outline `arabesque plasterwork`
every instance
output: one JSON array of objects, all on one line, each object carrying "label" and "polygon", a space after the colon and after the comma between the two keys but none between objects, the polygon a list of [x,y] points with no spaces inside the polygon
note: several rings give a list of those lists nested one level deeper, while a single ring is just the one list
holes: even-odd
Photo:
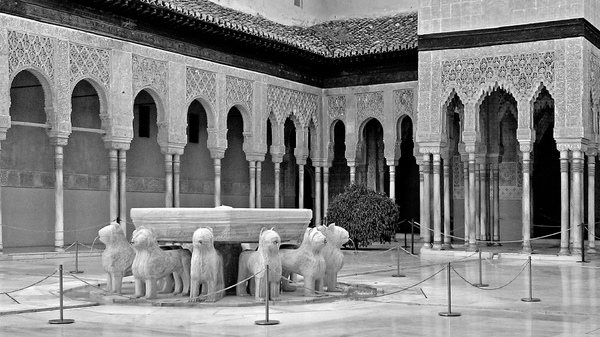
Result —
[{"label": "arabesque plasterwork", "polygon": [[600,58],[597,54],[592,51],[589,55],[590,66],[589,77],[589,82],[591,94],[591,110],[593,121],[593,131],[596,136],[600,132],[599,128],[600,120]]},{"label": "arabesque plasterwork", "polygon": [[307,127],[310,121],[312,120],[316,127],[319,125],[317,116],[318,104],[318,96],[316,95],[274,85],[268,85],[267,90],[267,106],[269,111],[274,113],[278,124],[283,125],[286,118],[292,115],[299,121],[302,127]]},{"label": "arabesque plasterwork", "polygon": [[84,78],[91,77],[103,85],[106,90],[110,87],[110,69],[111,55],[109,50],[97,48],[71,42],[69,44],[70,68],[70,74],[71,86],[75,86],[80,79]]},{"label": "arabesque plasterwork", "polygon": [[253,81],[248,80],[232,76],[226,76],[226,94],[227,106],[231,107],[237,104],[241,104],[246,108],[249,113],[252,113],[253,101]]},{"label": "arabesque plasterwork", "polygon": [[358,93],[356,94],[358,118],[361,121],[369,117],[382,117],[384,114],[384,106],[383,91],[374,92]]},{"label": "arabesque plasterwork", "polygon": [[335,96],[327,96],[327,100],[328,114],[330,121],[337,119],[345,119],[346,111],[346,95],[337,95]]},{"label": "arabesque plasterwork", "polygon": [[20,32],[8,30],[8,37],[9,59],[9,70],[11,78],[15,76],[18,71],[25,68],[33,67],[44,74],[51,81],[54,76],[54,56],[56,40],[50,37]]},{"label": "arabesque plasterwork", "polygon": [[210,104],[212,109],[214,109],[216,104],[216,74],[213,72],[207,71],[192,67],[186,67],[186,101],[189,103],[193,98],[202,97]]},{"label": "arabesque plasterwork", "polygon": [[414,115],[414,89],[400,89],[398,90],[394,90],[393,93],[395,111],[397,116],[407,115],[413,117]]},{"label": "arabesque plasterwork", "polygon": [[152,88],[165,98],[168,91],[167,85],[168,81],[168,65],[166,61],[162,61],[149,58],[134,54],[132,56],[132,77],[134,94],[137,94],[141,90],[148,87]]}]

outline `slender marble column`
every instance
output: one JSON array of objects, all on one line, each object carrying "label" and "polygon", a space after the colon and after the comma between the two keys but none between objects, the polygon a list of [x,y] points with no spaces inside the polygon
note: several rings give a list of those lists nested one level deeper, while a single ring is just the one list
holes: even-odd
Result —
[{"label": "slender marble column", "polygon": [[573,163],[572,167],[573,177],[573,217],[574,219],[572,227],[573,245],[573,254],[581,254],[581,239],[582,241],[581,225],[582,221],[581,216],[581,212],[582,202],[581,198],[583,167],[583,156],[580,150],[573,151]]},{"label": "slender marble column", "polygon": [[327,165],[323,170],[323,201],[324,217],[326,218],[327,216],[329,200],[329,193],[328,189],[329,181],[329,168]]},{"label": "slender marble column", "polygon": [[475,234],[476,240],[481,240],[481,187],[480,189],[481,183],[481,165],[477,163],[475,165],[475,186],[474,184],[475,192],[474,206],[475,212],[474,224],[475,226]]},{"label": "slender marble column", "polygon": [[430,195],[431,189],[430,183],[431,164],[430,154],[423,154],[423,167],[424,165],[423,174],[423,188],[422,203],[422,207],[424,211],[423,217],[421,220],[421,225],[423,229],[423,233],[422,233],[424,242],[422,248],[427,249],[431,249],[431,233],[430,231],[431,227],[430,223],[431,215]]},{"label": "slender marble column", "polygon": [[473,251],[477,250],[476,231],[477,216],[476,215],[476,199],[477,193],[476,186],[476,157],[475,153],[469,153],[469,219],[469,245],[468,250]]},{"label": "slender marble column", "polygon": [[352,184],[356,182],[356,169],[355,165],[349,165],[350,171],[350,183]]},{"label": "slender marble column", "polygon": [[480,240],[485,241],[489,241],[488,224],[488,209],[489,191],[489,187],[487,183],[488,179],[487,178],[487,163],[483,162],[480,166],[481,167],[480,178],[480,212],[481,222],[480,220],[481,228],[480,234],[481,232]]},{"label": "slender marble column", "polygon": [[531,253],[532,250],[530,241],[531,237],[531,213],[530,172],[531,165],[530,164],[530,151],[522,151],[523,157],[522,171],[523,176],[522,199],[522,227],[523,249],[523,253]]},{"label": "slender marble column", "polygon": [[110,217],[110,221],[114,221],[119,215],[118,182],[118,149],[109,149],[109,168],[110,192],[109,199]]},{"label": "slender marble column", "polygon": [[314,215],[315,221],[315,225],[320,225],[321,223],[321,186],[321,175],[322,169],[320,166],[316,166],[315,169],[315,212],[316,214]]},{"label": "slender marble column", "polygon": [[423,222],[426,216],[425,205],[424,198],[425,200],[424,184],[425,186],[424,179],[424,175],[425,167],[424,163],[420,163],[419,168],[419,180],[420,212],[420,216],[419,237],[423,244],[425,244],[424,235],[425,231],[424,229]]},{"label": "slender marble column", "polygon": [[592,253],[596,252],[595,247],[595,168],[596,154],[594,153],[588,155],[588,222],[587,220],[588,226],[587,228],[588,232],[588,252]]},{"label": "slender marble column", "polygon": [[444,238],[443,242],[442,249],[452,249],[451,242],[451,209],[450,200],[451,192],[450,179],[450,175],[451,157],[447,156],[449,157],[443,159],[443,180],[444,204],[443,202],[444,218],[443,224],[444,232]]},{"label": "slender marble column", "polygon": [[64,195],[63,172],[63,164],[64,160],[63,149],[63,145],[56,144],[54,147],[55,151],[54,161],[55,167],[55,235],[54,246],[56,251],[63,251],[64,247]]},{"label": "slender marble column", "polygon": [[280,163],[275,161],[274,166],[274,208],[279,208],[280,206]]},{"label": "slender marble column", "polygon": [[214,197],[215,207],[220,206],[221,206],[221,158],[214,158]]},{"label": "slender marble column", "polygon": [[[0,254],[4,253],[3,252],[3,237],[2,232],[3,228],[2,215],[2,209],[1,204],[2,206],[1,197],[1,191],[2,189],[0,185]],[[1,148],[0,150],[0,155],[1,153]],[[0,145],[1,147],[1,143],[0,141]]]},{"label": "slender marble column", "polygon": [[470,187],[469,178],[470,174],[469,173],[469,162],[467,158],[463,165],[464,191],[464,246],[469,246],[470,228],[470,198],[469,185]]},{"label": "slender marble column", "polygon": [[500,242],[500,213],[499,206],[500,202],[499,183],[499,163],[494,163],[493,172],[492,171],[493,182],[492,186],[493,194],[493,225],[492,223],[493,231],[493,237],[494,245],[500,245],[499,240]]},{"label": "slender marble column", "polygon": [[262,177],[261,179],[262,171],[262,162],[257,160],[256,165],[256,208],[261,208],[262,206]]},{"label": "slender marble column", "polygon": [[123,231],[127,234],[126,228],[127,218],[126,187],[127,172],[126,167],[126,150],[121,149],[118,153],[119,171],[119,214],[120,224]]},{"label": "slender marble column", "polygon": [[569,206],[569,151],[565,150],[561,150],[560,153],[560,251],[557,255],[569,255]]},{"label": "slender marble column", "polygon": [[389,165],[389,196],[391,199],[395,199],[395,168],[394,164],[390,164],[392,165]]},{"label": "slender marble column", "polygon": [[165,154],[165,207],[169,208],[173,207],[173,154]]},{"label": "slender marble column", "polygon": [[178,208],[180,205],[180,155],[178,154],[174,154],[173,157],[173,195],[174,207]]},{"label": "slender marble column", "polygon": [[299,173],[298,171],[299,177],[299,184],[298,199],[298,208],[303,210],[304,206],[304,164],[300,164],[298,165]]},{"label": "slender marble column", "polygon": [[255,208],[256,206],[256,161],[249,161],[249,185],[250,183],[249,190],[249,208]]},{"label": "slender marble column", "polygon": [[441,173],[441,159],[440,154],[433,154],[433,219],[434,237],[433,250],[441,250],[442,246],[442,239],[441,206],[441,181],[440,177]]}]

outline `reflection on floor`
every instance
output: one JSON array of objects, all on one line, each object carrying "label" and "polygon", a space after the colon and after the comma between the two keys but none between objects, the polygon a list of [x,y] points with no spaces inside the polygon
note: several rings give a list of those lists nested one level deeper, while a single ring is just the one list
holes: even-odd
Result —
[{"label": "reflection on floor", "polygon": [[[56,275],[32,287],[0,298],[0,325],[3,336],[143,336],[158,335],[181,336],[474,336],[600,336],[600,261],[595,254],[586,256],[590,262],[558,261],[547,258],[558,253],[535,245],[530,292],[529,265],[526,258],[506,258],[501,254],[482,254],[480,273],[478,254],[471,253],[460,256],[412,256],[400,248],[400,243],[377,245],[368,250],[345,251],[345,265],[340,274],[340,282],[375,287],[378,291],[377,297],[360,300],[342,300],[319,303],[270,303],[269,319],[280,320],[280,325],[258,326],[254,321],[265,319],[265,306],[233,307],[202,305],[188,308],[141,305],[103,305],[64,310],[64,317],[74,319],[75,323],[68,325],[50,325],[47,320],[58,318],[59,311],[39,311],[58,306],[58,279]],[[31,285],[54,272],[59,264],[65,264],[65,270],[75,270],[73,253],[41,259],[24,257],[0,260],[0,293]],[[85,286],[81,279],[93,285],[105,283],[98,255],[83,251],[78,260],[82,274],[65,274],[65,289]],[[448,261],[450,265],[451,313],[461,313],[460,317],[441,317],[439,313],[448,311]],[[64,305],[81,305],[87,303],[67,298]],[[530,303],[520,300],[529,297],[540,298],[540,302]],[[490,285],[485,288],[474,287],[481,281]],[[506,251],[518,252],[518,247],[506,247]],[[402,277],[391,277],[398,272],[398,260]],[[26,313],[11,314],[20,310]]]}]

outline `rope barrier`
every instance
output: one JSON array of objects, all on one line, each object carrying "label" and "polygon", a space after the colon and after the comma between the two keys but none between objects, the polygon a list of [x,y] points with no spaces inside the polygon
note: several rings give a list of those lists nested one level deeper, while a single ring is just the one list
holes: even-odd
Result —
[{"label": "rope barrier", "polygon": [[422,280],[407,287],[402,288],[402,289],[384,294],[374,296],[375,298],[393,295],[402,292],[413,288],[431,279],[447,268],[445,266],[430,276]]},{"label": "rope barrier", "polygon": [[225,288],[224,289],[215,291],[216,292],[209,293],[202,295],[197,296],[189,299],[189,302],[193,302],[195,300],[202,298],[206,298],[211,295],[217,294],[223,292],[246,282],[253,278],[259,274],[266,270],[266,268],[263,268],[262,270],[256,273],[237,283]]},{"label": "rope barrier", "polygon": [[482,290],[498,290],[508,286],[509,285],[520,276],[523,271],[524,271],[528,264],[528,262],[525,262],[521,268],[521,269],[517,275],[506,284],[498,287],[493,288],[485,287],[487,288],[480,287],[470,282],[464,277],[453,267],[450,268],[460,277],[460,278],[471,286]]},{"label": "rope barrier", "polygon": [[[521,243],[525,241],[523,240],[500,241],[490,241],[486,240],[476,239],[477,242],[486,242],[502,244],[507,243]],[[559,234],[563,231],[558,231],[560,232],[557,232],[538,237],[532,238],[530,238],[530,241],[533,241],[545,238]],[[446,236],[459,240],[464,241],[468,241],[463,238],[454,236],[452,235],[446,235]],[[431,232],[435,231],[430,228],[422,228]],[[415,223],[421,230],[421,226],[416,222]],[[572,230],[572,228],[567,228],[568,231]],[[442,235],[444,236],[443,232]]]},{"label": "rope barrier", "polygon": [[79,228],[71,230],[64,230],[60,231],[52,230],[40,230],[23,228],[11,226],[3,224],[2,227],[10,228],[11,229],[29,232],[44,233],[66,233],[82,231],[92,229],[92,228],[103,227],[111,223],[103,223],[97,225],[81,228]]},{"label": "rope barrier", "polygon": [[57,271],[56,269],[53,273],[48,275],[42,279],[30,285],[17,289],[11,291],[1,292],[0,291],[0,295],[6,295],[21,291],[32,287],[46,280],[51,277],[57,273]]}]

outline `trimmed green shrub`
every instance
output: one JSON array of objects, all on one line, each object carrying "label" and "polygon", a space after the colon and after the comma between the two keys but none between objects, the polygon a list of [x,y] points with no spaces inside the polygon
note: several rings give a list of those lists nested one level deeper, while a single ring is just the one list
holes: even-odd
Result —
[{"label": "trimmed green shrub", "polygon": [[348,231],[350,238],[353,240],[355,248],[360,247],[367,247],[377,240],[381,243],[391,241],[391,237],[395,234],[395,227],[399,220],[400,214],[398,205],[383,193],[374,191],[367,188],[363,185],[352,184],[346,187],[345,192],[334,198],[329,206],[327,214],[327,223],[335,223]]}]

